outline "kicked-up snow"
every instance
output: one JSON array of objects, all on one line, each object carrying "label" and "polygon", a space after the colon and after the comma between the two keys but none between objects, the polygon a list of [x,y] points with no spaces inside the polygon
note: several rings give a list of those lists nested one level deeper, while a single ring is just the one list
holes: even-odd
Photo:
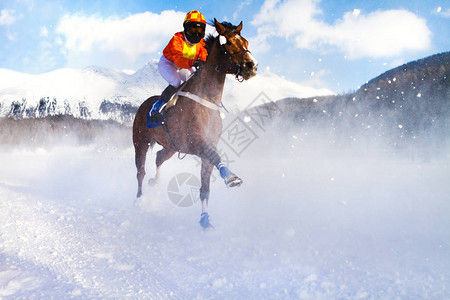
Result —
[{"label": "kicked-up snow", "polygon": [[[187,207],[176,206],[170,199],[169,183],[179,173],[189,173],[199,177],[200,169],[197,160],[190,156],[180,161],[175,156],[163,165],[160,185],[144,187],[144,197],[136,201],[137,184],[132,146],[99,142],[89,146],[57,146],[47,149],[1,149],[0,159],[0,298],[48,298],[231,299],[442,299],[450,297],[450,185],[450,158],[447,152],[436,155],[432,150],[386,151],[381,148],[333,149],[325,142],[317,142],[311,137],[287,131],[280,136],[269,132],[258,132],[258,137],[242,151],[228,151],[229,167],[245,181],[240,188],[227,189],[214,170],[209,209],[214,229],[204,231],[198,223],[201,210],[199,202]],[[155,148],[148,156],[146,181],[153,176]],[[195,186],[181,186],[177,193],[195,193]]]}]

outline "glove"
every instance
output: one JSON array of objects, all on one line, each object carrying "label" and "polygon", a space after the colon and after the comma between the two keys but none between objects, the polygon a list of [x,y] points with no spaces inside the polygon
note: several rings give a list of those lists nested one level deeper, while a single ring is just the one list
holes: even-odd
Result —
[{"label": "glove", "polygon": [[193,67],[197,69],[197,70],[203,66],[206,62],[202,60],[199,59],[197,60],[193,63]]}]

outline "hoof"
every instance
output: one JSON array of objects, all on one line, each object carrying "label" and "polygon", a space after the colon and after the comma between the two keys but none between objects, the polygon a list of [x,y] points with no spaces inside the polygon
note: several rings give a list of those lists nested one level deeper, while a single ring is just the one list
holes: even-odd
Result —
[{"label": "hoof", "polygon": [[150,186],[154,186],[160,182],[156,179],[154,178],[152,178],[148,180],[148,185]]},{"label": "hoof", "polygon": [[225,178],[225,183],[227,187],[236,187],[240,186],[243,182],[238,176],[235,175],[230,177],[226,179]]},{"label": "hoof", "polygon": [[201,216],[201,218],[199,222],[202,227],[202,228],[206,229],[209,228],[213,228],[213,227],[210,222],[209,214],[207,213],[202,213]]},{"label": "hoof", "polygon": [[139,207],[141,204],[143,200],[142,195],[142,194],[140,195],[138,194],[134,202],[134,206]]}]

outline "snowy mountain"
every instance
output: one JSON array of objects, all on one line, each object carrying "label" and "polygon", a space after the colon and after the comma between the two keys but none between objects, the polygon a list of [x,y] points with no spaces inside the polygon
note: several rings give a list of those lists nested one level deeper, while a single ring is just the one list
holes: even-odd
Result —
[{"label": "snowy mountain", "polygon": [[[139,70],[132,74],[123,71],[95,66],[91,66],[84,69],[60,69],[43,74],[35,75],[24,74],[0,68],[0,117],[13,117],[17,118],[30,117],[40,117],[57,114],[69,114],[74,116],[95,119],[112,119],[124,123],[130,122],[129,112],[136,108],[146,99],[150,96],[159,94],[167,84],[158,73],[156,61],[145,65]],[[230,76],[227,80],[223,100],[228,109],[234,111],[247,108],[262,91],[273,100],[292,96],[299,97],[326,95],[332,94],[330,90],[323,89],[319,90],[302,86],[284,79],[268,71],[264,72],[252,79],[243,83],[239,83]]]},{"label": "snowy mountain", "polygon": [[295,95],[299,98],[303,98],[319,96],[331,95],[334,93],[327,89],[317,89],[303,86],[291,81],[285,79],[272,73],[268,70],[264,70],[250,80],[240,83],[231,76],[228,77],[225,86],[223,101],[224,104],[228,109],[236,112],[252,106],[262,104],[258,99],[262,92],[267,97],[266,101],[275,101]]},{"label": "snowy mountain", "polygon": [[93,66],[82,69],[61,69],[38,75],[33,75],[14,73],[9,70],[0,69],[0,81],[4,83],[0,91],[0,116],[11,116],[16,118],[29,117],[41,117],[56,114],[69,114],[79,117],[98,119],[107,119],[112,117],[100,109],[103,102],[137,105],[144,99],[160,90],[164,83],[158,74],[155,64],[147,64],[142,69],[131,75],[121,71]]},{"label": "snowy mountain", "polygon": [[285,127],[288,120],[292,120],[299,130],[305,130],[307,124],[323,128],[333,137],[333,143],[341,145],[347,145],[361,139],[374,143],[374,141],[386,143],[397,147],[409,147],[411,142],[417,145],[443,147],[450,144],[450,51],[410,62],[386,72],[364,84],[355,92],[342,95],[306,98],[288,98],[277,102],[277,108],[283,112],[283,119],[280,125]]}]

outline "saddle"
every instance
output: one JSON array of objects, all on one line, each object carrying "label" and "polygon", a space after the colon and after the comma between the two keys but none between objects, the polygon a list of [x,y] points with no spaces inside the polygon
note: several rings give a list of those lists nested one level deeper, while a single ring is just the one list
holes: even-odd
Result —
[{"label": "saddle", "polygon": [[174,93],[167,103],[164,103],[161,98],[156,101],[152,106],[149,111],[147,115],[146,127],[148,128],[152,128],[160,126],[164,124],[165,120],[157,121],[158,122],[153,122],[150,120],[152,111],[159,111],[162,109],[161,108],[165,111],[174,106],[175,106],[179,97],[178,92],[182,91],[186,85],[187,81],[180,86],[180,87],[177,92]]},{"label": "saddle", "polygon": [[184,92],[183,90],[186,86],[189,79],[180,86],[180,87],[176,93],[174,93],[167,103],[164,103],[161,98],[157,100],[149,111],[147,115],[147,119],[146,126],[148,128],[153,128],[164,124],[165,120],[163,120],[156,122],[152,122],[150,119],[152,111],[161,111],[162,108],[165,111],[176,105],[180,95],[189,98],[194,101],[210,109],[215,110],[219,110],[220,107],[224,107],[217,104],[213,101],[209,101],[189,92]]},{"label": "saddle", "polygon": [[180,86],[180,87],[176,93],[175,92],[165,106],[164,109],[166,111],[170,108],[176,105],[177,102],[179,97],[178,93],[182,91],[184,91],[183,90],[187,83],[187,81]]}]

